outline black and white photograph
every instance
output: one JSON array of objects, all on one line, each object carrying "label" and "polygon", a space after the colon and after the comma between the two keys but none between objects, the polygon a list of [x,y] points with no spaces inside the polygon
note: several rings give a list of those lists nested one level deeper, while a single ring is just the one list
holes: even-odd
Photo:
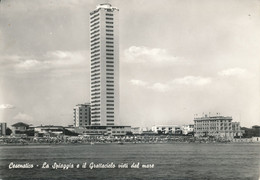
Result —
[{"label": "black and white photograph", "polygon": [[260,0],[0,0],[0,180],[56,180],[60,179],[75,180],[199,180],[203,179],[218,180],[232,179],[237,180],[260,180]]}]

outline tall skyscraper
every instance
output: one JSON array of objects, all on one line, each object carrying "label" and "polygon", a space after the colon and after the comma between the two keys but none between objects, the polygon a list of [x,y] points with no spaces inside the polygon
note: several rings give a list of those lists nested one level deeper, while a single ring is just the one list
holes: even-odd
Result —
[{"label": "tall skyscraper", "polygon": [[119,120],[119,18],[118,20],[119,9],[115,8],[111,4],[105,3],[97,6],[95,10],[90,13],[90,38],[91,60],[91,104],[91,125],[101,125],[99,126],[116,125]]}]

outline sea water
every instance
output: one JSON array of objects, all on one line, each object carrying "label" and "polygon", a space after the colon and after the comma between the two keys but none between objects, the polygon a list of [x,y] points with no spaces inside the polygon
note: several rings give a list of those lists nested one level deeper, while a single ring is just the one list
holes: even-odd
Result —
[{"label": "sea water", "polygon": [[122,180],[127,179],[131,180],[136,179],[207,179],[259,179],[260,159],[260,144],[211,144],[181,143],[173,144],[123,144],[125,145],[111,144],[79,145],[58,145],[50,146],[46,145],[30,146],[0,146],[0,180],[11,179],[107,179],[118,179]]}]

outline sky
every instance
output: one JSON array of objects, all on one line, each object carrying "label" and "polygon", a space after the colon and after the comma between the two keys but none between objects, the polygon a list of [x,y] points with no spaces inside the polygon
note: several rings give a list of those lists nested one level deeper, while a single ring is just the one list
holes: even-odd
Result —
[{"label": "sky", "polygon": [[224,116],[232,116],[234,121],[238,121],[246,128],[260,123],[260,60],[260,1],[256,0],[245,1],[241,0],[181,0],[102,0],[44,0],[1,0],[0,5],[0,122],[6,122],[9,127],[13,124],[20,121],[35,125],[68,125],[73,124],[73,106],[90,101],[90,66],[89,13],[100,3],[108,2],[119,9],[120,55],[120,122],[124,125],[147,127],[155,125],[175,125],[192,124],[195,114],[199,116],[205,114],[215,115],[219,113]]}]

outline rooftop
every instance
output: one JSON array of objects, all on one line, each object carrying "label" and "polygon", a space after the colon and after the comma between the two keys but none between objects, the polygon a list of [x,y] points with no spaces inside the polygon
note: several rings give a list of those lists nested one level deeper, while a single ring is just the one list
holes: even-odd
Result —
[{"label": "rooftop", "polygon": [[96,9],[103,8],[111,8],[113,6],[109,3],[103,3],[98,5],[97,5]]},{"label": "rooftop", "polygon": [[25,123],[21,122],[19,122],[12,125],[14,127],[19,127],[24,126],[29,127],[29,125]]},{"label": "rooftop", "polygon": [[206,116],[206,115],[202,117],[194,117],[194,120],[214,120],[221,119],[225,120],[228,119],[232,119],[232,116]]}]

